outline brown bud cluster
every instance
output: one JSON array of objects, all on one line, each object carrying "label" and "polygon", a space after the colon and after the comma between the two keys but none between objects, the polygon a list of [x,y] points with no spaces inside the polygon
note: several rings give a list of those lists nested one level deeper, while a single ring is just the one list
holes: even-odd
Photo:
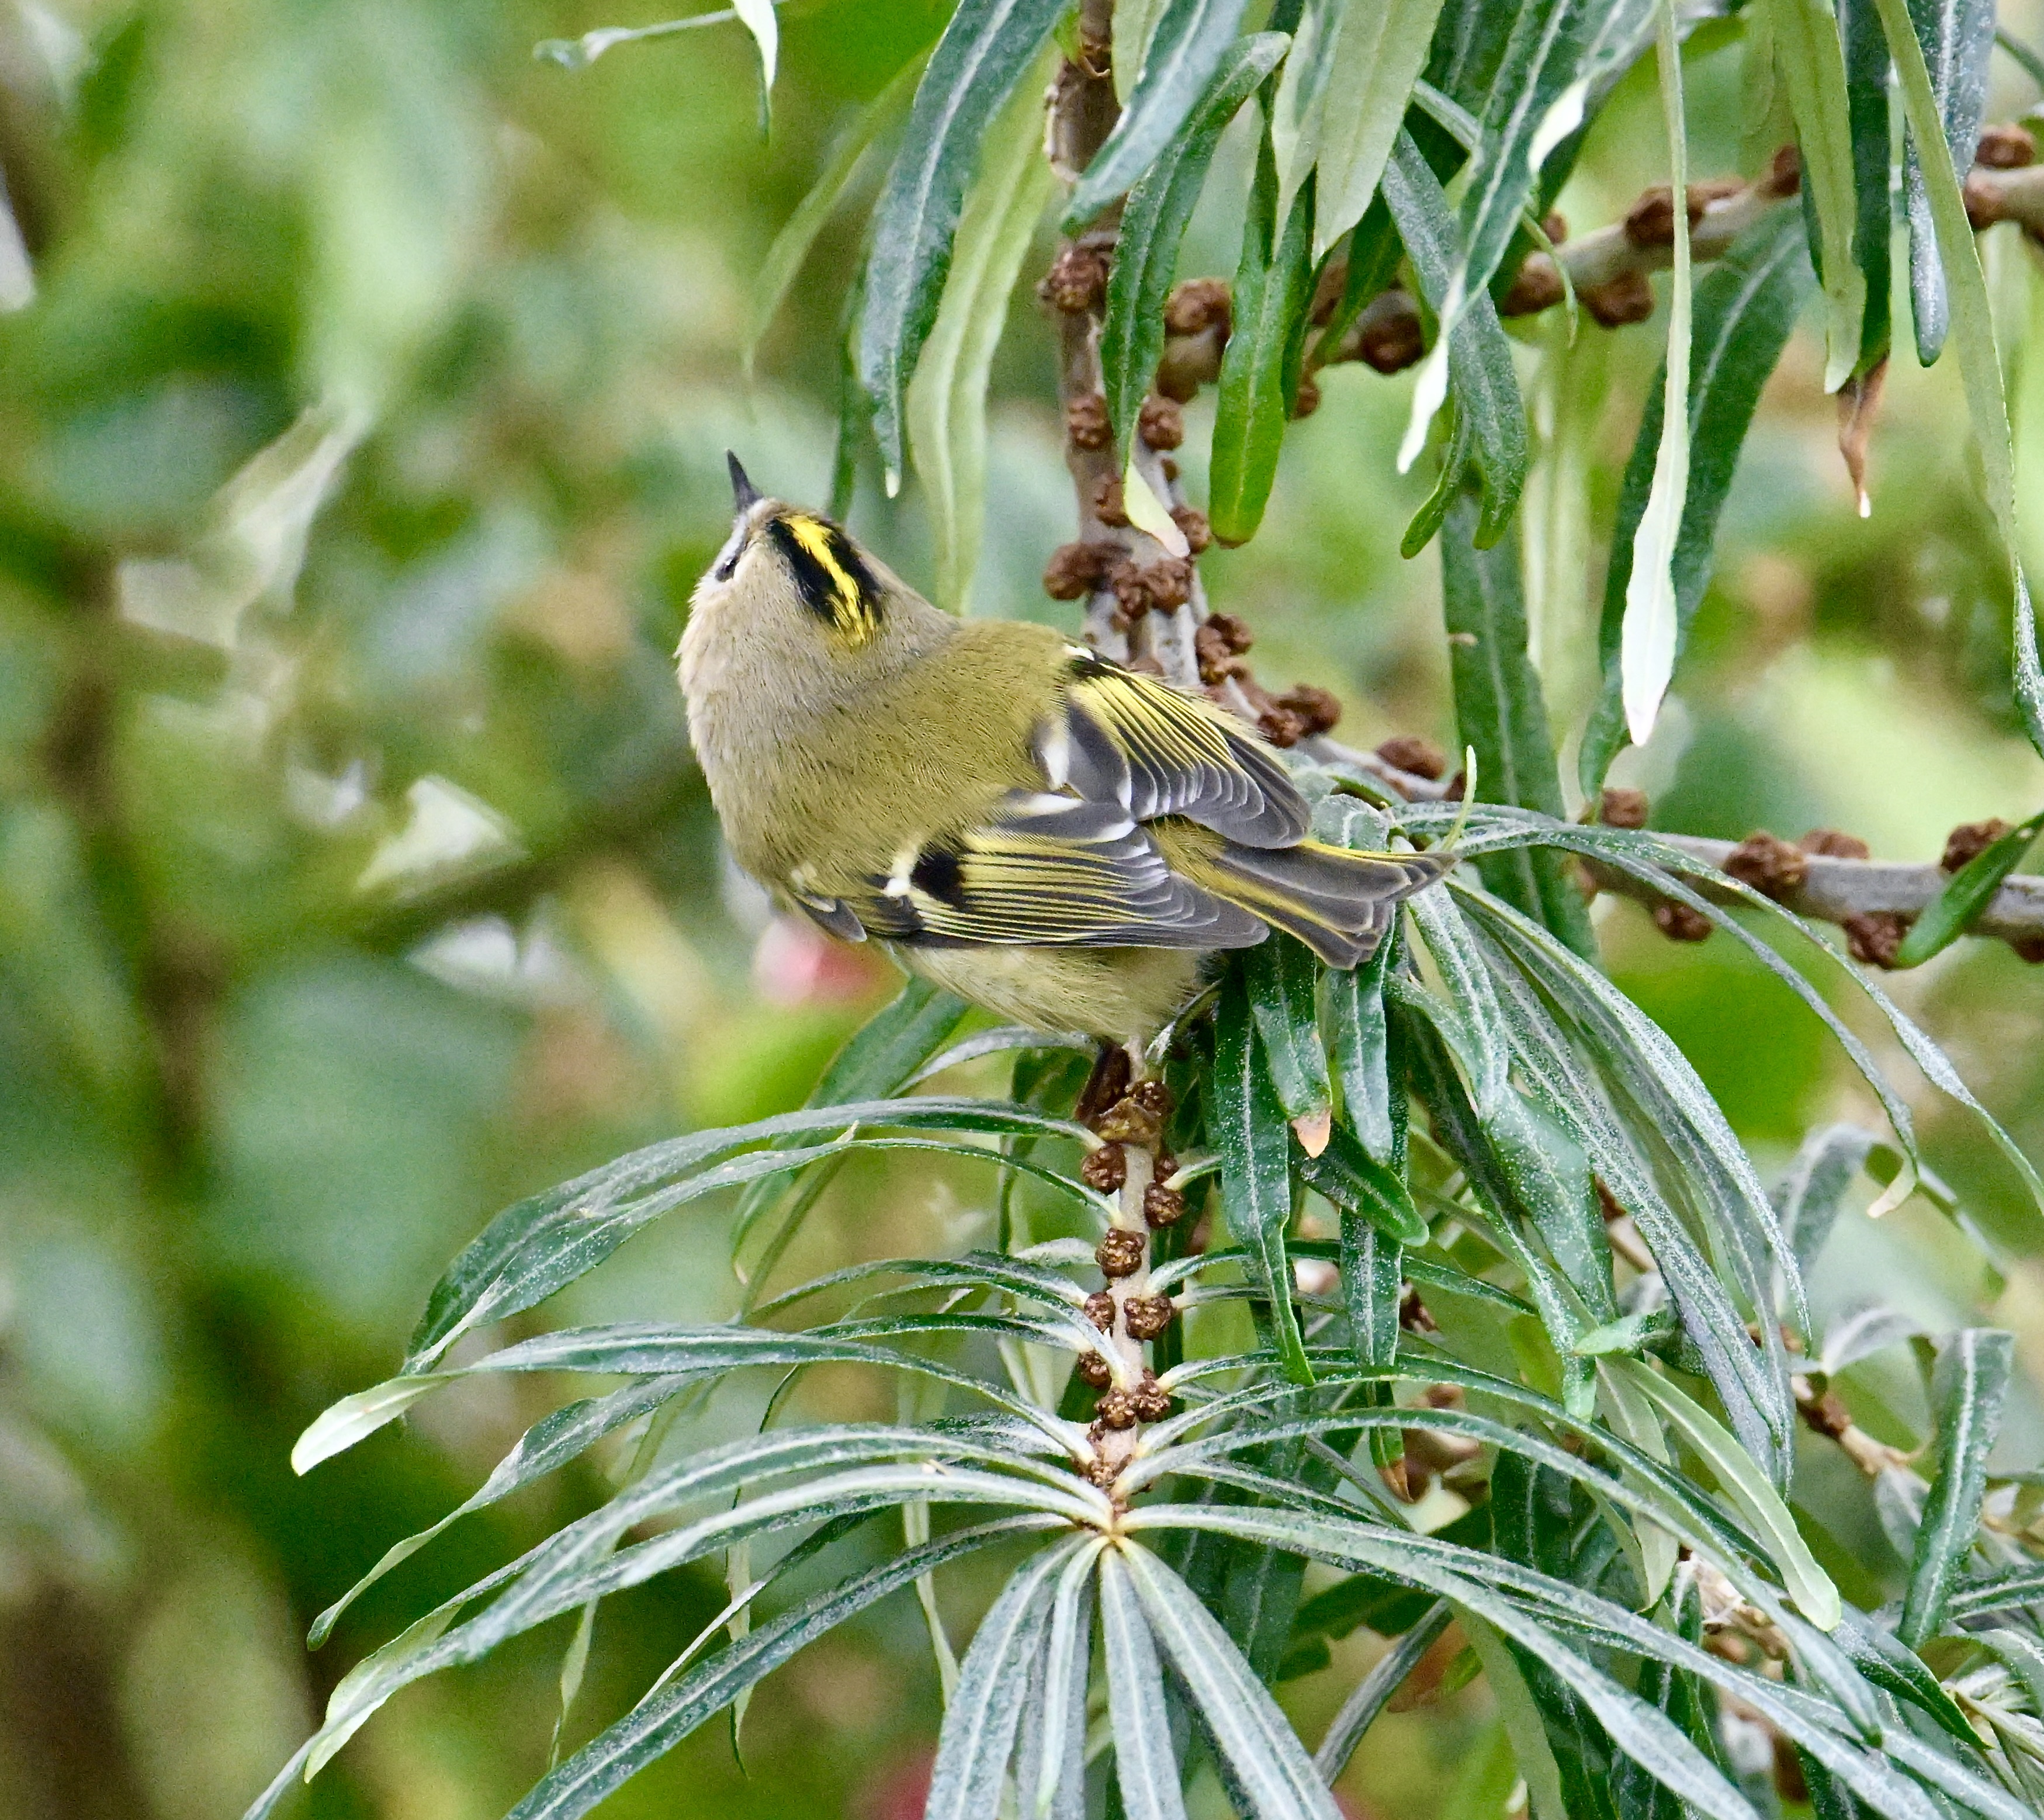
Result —
[{"label": "brown bud cluster", "polygon": [[1231,329],[1231,295],[1227,281],[1209,278],[1186,280],[1175,286],[1167,298],[1163,311],[1166,333],[1176,336],[1194,336],[1212,328],[1225,336]]},{"label": "brown bud cluster", "polygon": [[1158,1115],[1132,1094],[1121,1098],[1096,1121],[1095,1128],[1101,1136],[1114,1143],[1133,1142],[1147,1148],[1155,1146],[1161,1131],[1161,1121]]},{"label": "brown bud cluster", "polygon": [[1194,632],[1194,647],[1201,681],[1210,685],[1218,685],[1230,677],[1247,676],[1249,669],[1239,655],[1251,647],[1253,638],[1246,625],[1234,615],[1213,614]]},{"label": "brown bud cluster", "polygon": [[1104,1289],[1092,1293],[1087,1296],[1083,1305],[1083,1312],[1095,1327],[1105,1333],[1112,1331],[1114,1324],[1116,1305],[1112,1295]]},{"label": "brown bud cluster", "polygon": [[1176,1314],[1174,1304],[1167,1296],[1131,1296],[1124,1303],[1124,1323],[1129,1337],[1141,1342],[1155,1339],[1167,1329]]},{"label": "brown bud cluster", "polygon": [[1167,451],[1179,447],[1183,441],[1185,431],[1182,405],[1176,399],[1153,394],[1145,397],[1139,413],[1138,431],[1143,441],[1154,449]]},{"label": "brown bud cluster", "polygon": [[1873,912],[1845,918],[1842,926],[1848,939],[1848,950],[1855,960],[1885,970],[1892,968],[1911,919],[1898,912]]},{"label": "brown bud cluster", "polygon": [[1331,692],[1316,685],[1298,685],[1277,698],[1276,708],[1296,718],[1302,726],[1301,738],[1327,732],[1339,724],[1343,712],[1341,704]]},{"label": "brown bud cluster", "polygon": [[1817,1433],[1830,1439],[1838,1440],[1853,1426],[1850,1413],[1836,1392],[1827,1390],[1822,1396],[1798,1400],[1798,1409],[1807,1425]]},{"label": "brown bud cluster", "polygon": [[1110,474],[1099,476],[1093,488],[1092,501],[1094,515],[1103,524],[1123,528],[1129,525],[1122,478],[1119,475]]},{"label": "brown bud cluster", "polygon": [[1085,1185],[1104,1194],[1118,1192],[1127,1179],[1126,1155],[1121,1145],[1111,1142],[1089,1154],[1082,1162],[1080,1173]]},{"label": "brown bud cluster", "polygon": [[1818,828],[1807,831],[1796,843],[1807,854],[1863,861],[1871,856],[1869,845],[1859,837],[1835,829]]},{"label": "brown bud cluster", "polygon": [[1170,1415],[1171,1400],[1168,1393],[1159,1385],[1153,1372],[1146,1369],[1140,1384],[1132,1396],[1139,1419],[1152,1422],[1161,1420]]},{"label": "brown bud cluster", "polygon": [[1435,781],[1444,775],[1447,766],[1447,756],[1437,745],[1420,736],[1400,734],[1383,742],[1375,748],[1375,755],[1392,768]]},{"label": "brown bud cluster", "polygon": [[1289,414],[1293,420],[1302,420],[1312,415],[1319,408],[1322,400],[1321,390],[1316,381],[1309,375],[1301,378]]},{"label": "brown bud cluster", "polygon": [[1087,1461],[1081,1469],[1081,1476],[1088,1482],[1104,1491],[1109,1489],[1119,1476],[1120,1469],[1115,1461],[1097,1457]]},{"label": "brown bud cluster", "polygon": [[1625,272],[1601,285],[1582,287],[1577,292],[1580,302],[1599,325],[1610,329],[1645,321],[1652,315],[1655,303],[1651,284],[1644,271]]},{"label": "brown bud cluster", "polygon": [[1657,927],[1672,941],[1699,943],[1709,937],[1714,927],[1708,917],[1689,905],[1669,898],[1654,904],[1651,916]]},{"label": "brown bud cluster", "polygon": [[1187,1203],[1184,1191],[1167,1187],[1162,1181],[1154,1181],[1145,1188],[1143,1209],[1147,1223],[1154,1229],[1176,1224],[1185,1215]]},{"label": "brown bud cluster", "polygon": [[1650,805],[1646,793],[1641,790],[1619,787],[1606,787],[1602,793],[1597,820],[1604,826],[1623,829],[1642,829],[1647,825]]},{"label": "brown bud cluster", "polygon": [[1727,874],[1777,901],[1785,900],[1803,885],[1808,874],[1808,855],[1800,847],[1781,840],[1763,828],[1750,833],[1727,856],[1721,868]]},{"label": "brown bud cluster", "polygon": [[1124,560],[1112,569],[1108,578],[1123,616],[1132,623],[1154,609],[1168,611],[1185,604],[1190,597],[1193,572],[1190,560],[1166,555],[1145,565]]},{"label": "brown bud cluster", "polygon": [[1070,441],[1078,448],[1101,451],[1111,446],[1112,428],[1106,401],[1103,395],[1094,392],[1071,399],[1066,409],[1066,432]]},{"label": "brown bud cluster", "polygon": [[1112,1369],[1107,1359],[1096,1350],[1080,1353],[1075,1363],[1075,1373],[1082,1381],[1094,1389],[1104,1389],[1112,1382]]},{"label": "brown bud cluster", "polygon": [[1053,599],[1068,601],[1083,599],[1104,583],[1111,565],[1122,559],[1119,547],[1105,542],[1069,543],[1054,551],[1043,574],[1044,590]]},{"label": "brown bud cluster", "polygon": [[1170,514],[1173,520],[1185,539],[1189,555],[1196,557],[1209,547],[1212,541],[1210,523],[1204,513],[1190,506],[1181,505],[1172,509]]},{"label": "brown bud cluster", "polygon": [[1113,1280],[1135,1274],[1143,1265],[1147,1242],[1140,1232],[1116,1227],[1108,1230],[1096,1248],[1095,1259],[1104,1275]]},{"label": "brown bud cluster", "polygon": [[1393,286],[1366,310],[1357,325],[1357,359],[1382,375],[1397,373],[1419,363],[1425,353],[1424,334],[1417,308],[1408,294]]},{"label": "brown bud cluster", "polygon": [[2019,958],[2029,964],[2036,965],[2044,964],[2044,935],[2027,935],[2011,939],[2008,945]]},{"label": "brown bud cluster", "polygon": [[1566,294],[1558,265],[1545,251],[1536,251],[1528,255],[1521,263],[1497,307],[1501,316],[1515,317],[1539,313],[1563,301]]},{"label": "brown bud cluster", "polygon": [[1077,314],[1097,308],[1104,298],[1108,273],[1108,259],[1101,250],[1078,244],[1069,244],[1062,248],[1037,287],[1039,297],[1052,307],[1065,313]]},{"label": "brown bud cluster", "polygon": [[1437,1325],[1416,1288],[1409,1284],[1405,1287],[1400,1300],[1399,1317],[1400,1327],[1406,1330],[1420,1333],[1432,1333],[1439,1330]]},{"label": "brown bud cluster", "polygon": [[2010,824],[2002,820],[1993,819],[1984,821],[1962,824],[1954,828],[1948,836],[1940,862],[1941,868],[1947,873],[1956,873],[2010,831]]},{"label": "brown bud cluster", "polygon": [[1116,1388],[1105,1391],[1097,1400],[1095,1407],[1096,1422],[1105,1430],[1120,1430],[1132,1427],[1139,1419],[1134,1396],[1127,1390]]},{"label": "brown bud cluster", "polygon": [[1975,152],[1976,163],[1992,169],[2005,170],[2027,167],[2035,161],[2038,144],[2031,132],[2018,123],[1989,125],[1982,130]]},{"label": "brown bud cluster", "polygon": [[1801,182],[1800,148],[1791,143],[1777,148],[1764,176],[1757,183],[1762,194],[1777,200],[1798,194]]},{"label": "brown bud cluster", "polygon": [[1130,1090],[1129,1096],[1140,1108],[1160,1120],[1168,1118],[1173,1108],[1174,1102],[1170,1090],[1162,1080],[1153,1076],[1137,1082]]}]

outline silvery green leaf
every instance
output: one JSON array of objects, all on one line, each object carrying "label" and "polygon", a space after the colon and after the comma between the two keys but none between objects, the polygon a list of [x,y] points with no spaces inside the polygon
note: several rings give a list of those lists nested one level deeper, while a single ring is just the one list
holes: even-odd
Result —
[{"label": "silvery green leaf", "polygon": [[1866,1357],[1922,1333],[1923,1330],[1912,1317],[1890,1307],[1874,1303],[1835,1319],[1827,1329],[1819,1357],[1819,1369],[1827,1377],[1834,1377]]},{"label": "silvery green leaf", "polygon": [[1315,1757],[1315,1766],[1331,1787],[1339,1778],[1363,1736],[1451,1619],[1453,1610],[1445,1600],[1435,1603],[1420,1622],[1394,1641],[1344,1702],[1329,1726]]},{"label": "silvery green leaf", "polygon": [[1938,1465],[1917,1529],[1908,1592],[1896,1634],[1905,1645],[1917,1649],[1942,1626],[1952,1585],[1977,1537],[1988,1455],[1999,1434],[2013,1361],[2013,1335],[1996,1330],[1965,1329],[1954,1336],[1939,1356],[1935,1391],[1938,1426]]},{"label": "silvery green leaf", "polygon": [[1124,1812],[1132,1820],[1184,1820],[1185,1812],[1157,1649],[1121,1550],[1110,1548],[1100,1558],[1098,1580],[1110,1722],[1115,1741],[1116,1780]]}]

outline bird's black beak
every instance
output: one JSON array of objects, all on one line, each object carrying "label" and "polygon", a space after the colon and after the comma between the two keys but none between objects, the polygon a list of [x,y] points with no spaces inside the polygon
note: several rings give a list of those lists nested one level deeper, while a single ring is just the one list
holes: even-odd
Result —
[{"label": "bird's black beak", "polygon": [[734,493],[736,511],[742,516],[762,496],[751,482],[735,453],[727,451],[727,459]]}]

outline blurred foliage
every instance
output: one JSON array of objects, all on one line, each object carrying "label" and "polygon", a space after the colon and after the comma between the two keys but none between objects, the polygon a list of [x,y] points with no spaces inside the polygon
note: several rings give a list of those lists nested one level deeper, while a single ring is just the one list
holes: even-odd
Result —
[{"label": "blurred foliage", "polygon": [[[743,391],[736,362],[752,272],[848,118],[943,22],[936,0],[791,0],[770,139],[759,138],[752,49],[735,29],[618,51],[579,75],[532,60],[534,42],[619,21],[591,0],[167,0],[140,6],[0,0],[0,171],[35,273],[33,302],[0,321],[0,1817],[232,1815],[299,1740],[341,1667],[402,1621],[605,1495],[587,1463],[470,1522],[362,1599],[324,1653],[302,1654],[305,1625],[397,1535],[436,1518],[552,1399],[544,1383],[475,1383],[302,1485],[286,1465],[290,1438],[329,1400],[388,1373],[436,1267],[497,1206],[640,1141],[796,1104],[835,1045],[891,988],[883,962],[820,946],[725,874],[669,670],[690,586],[725,530],[724,447],[791,497],[824,495],[840,378],[833,333],[857,251],[853,209],[828,225]],[[1808,335],[1773,382],[1727,513],[1717,573],[1662,733],[1627,762],[1673,830],[1850,827],[1888,857],[1931,858],[1949,824],[2044,800],[2007,700],[2002,574],[1967,467],[1951,367],[1895,373],[1873,451],[1873,518],[1856,518]],[[1353,740],[1448,730],[1435,563],[1394,554],[1424,482],[1390,472],[1410,383],[1343,367],[1288,447],[1257,543],[1207,562],[1214,602],[1256,624],[1263,674],[1343,690]],[[753,1703],[743,1766],[711,1727],[617,1798],[620,1814],[906,1814],[936,1728],[935,1679],[918,1619],[897,1600],[801,1658]],[[2009,1172],[1950,1107],[1919,1103],[1928,1158],[2012,1255],[1990,1273],[1919,1203],[1874,1224],[1848,1212],[1815,1280],[1821,1311],[1879,1295],[1940,1331],[1978,1315],[2017,1332],[2023,1371],[2003,1449],[2032,1460],[2044,1435],[2044,1261]],[[1674,949],[1631,905],[1597,911],[1617,977],[1681,1042],[1764,1161],[1819,1119],[1873,1115],[1838,1055],[1727,941]],[[401,1700],[315,1786],[306,1814],[432,1820],[497,1814],[544,1768],[563,1641],[549,1634]],[[1557,362],[1585,463],[1534,609],[1558,724],[1579,721],[1600,552],[1659,344],[1651,328],[1562,344],[1547,324],[1520,331],[1525,363]],[[1054,617],[1034,578],[1069,520],[1045,334],[1023,295],[994,374],[990,525],[975,609]],[[2044,1155],[2044,982],[1999,944],[1962,944],[1898,988],[2019,1142]],[[843,1177],[801,1245],[806,1267],[943,1245],[990,1230],[983,1177],[864,1163]],[[1485,1696],[1441,1691],[1441,1665],[1368,1738],[1343,1786],[1358,1812],[1429,1815],[1492,1740]],[[735,1305],[720,1214],[696,1211],[572,1292],[573,1312],[713,1319]],[[576,1711],[577,1734],[616,1714],[724,1597],[695,1570],[630,1593]],[[1606,108],[1561,206],[1585,225],[1615,219],[1661,166],[1650,67]],[[1253,146],[1229,136],[1180,269],[1227,271]],[[1735,163],[1736,60],[1692,56],[1692,168]],[[853,522],[909,575],[927,580],[930,543],[912,493],[889,504],[867,473]],[[2036,261],[2008,227],[1988,236],[1996,302],[2011,337],[2035,339]],[[1286,1697],[1303,1726],[1323,1722],[1373,1647],[1360,1631]],[[1928,1421],[1914,1376],[1863,1368],[1866,1397],[1910,1446]],[[2044,459],[2044,360],[2017,365],[2019,456]],[[802,1393],[818,1412],[863,1415],[864,1385],[819,1373]],[[2034,98],[2002,65],[1990,119]],[[1197,409],[1187,478],[1204,489]]]}]

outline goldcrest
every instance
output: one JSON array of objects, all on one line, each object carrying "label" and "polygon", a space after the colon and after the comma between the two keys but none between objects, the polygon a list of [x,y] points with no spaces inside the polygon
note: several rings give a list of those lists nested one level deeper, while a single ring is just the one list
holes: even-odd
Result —
[{"label": "goldcrest", "polygon": [[1216,705],[1114,663],[1047,626],[955,618],[927,601],[824,516],[758,493],[732,456],[737,517],[730,538],[695,589],[678,659],[690,732],[732,854],[743,868],[836,937],[882,943],[901,965],[1012,1022],[1119,1042],[1145,1042],[1197,994],[1209,957],[1288,931],[1334,968],[1351,968],[1372,954],[1403,899],[1440,877],[1453,861],[1439,852],[1359,854],[1308,839],[1308,808],[1277,756],[1250,727]]}]

